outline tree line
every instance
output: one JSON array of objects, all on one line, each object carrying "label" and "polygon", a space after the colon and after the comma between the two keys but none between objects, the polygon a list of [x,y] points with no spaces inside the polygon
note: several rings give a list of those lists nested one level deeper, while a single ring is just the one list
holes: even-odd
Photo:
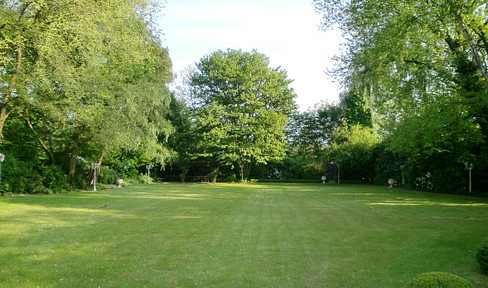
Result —
[{"label": "tree line", "polygon": [[[345,87],[338,103],[319,103],[307,112],[298,112],[286,70],[270,66],[268,57],[256,51],[220,50],[204,56],[177,78],[179,85],[170,91],[169,84],[173,79],[168,48],[163,48],[154,18],[162,7],[156,1],[144,0],[117,1],[40,0],[36,1],[1,1],[0,20],[0,151],[6,155],[2,171],[2,191],[14,193],[46,193],[89,187],[93,163],[99,164],[99,180],[109,185],[117,179],[145,181],[146,165],[152,165],[151,178],[166,181],[239,181],[253,179],[319,179],[323,174],[336,181],[387,184],[388,179],[394,179],[398,185],[437,192],[468,193],[468,169],[472,166],[472,193],[481,194],[487,192],[488,148],[487,142],[488,80],[487,1],[354,1],[314,0],[315,10],[323,15],[322,29],[341,29],[345,40],[343,52],[335,58],[338,65],[328,71]],[[318,97],[327,91],[317,91]]]},{"label": "tree line", "polygon": [[391,157],[390,162],[396,162],[411,186],[421,185],[425,188],[440,192],[456,191],[461,192],[467,189],[468,169],[472,168],[474,185],[478,191],[487,191],[486,175],[488,160],[487,132],[488,106],[488,40],[487,1],[449,1],[386,1],[366,0],[352,1],[314,0],[315,8],[323,15],[322,28],[336,27],[342,31],[345,39],[345,48],[343,53],[337,57],[337,68],[330,72],[340,80],[349,93],[361,93],[372,110],[375,124],[383,136],[382,145],[387,149],[381,155]]}]

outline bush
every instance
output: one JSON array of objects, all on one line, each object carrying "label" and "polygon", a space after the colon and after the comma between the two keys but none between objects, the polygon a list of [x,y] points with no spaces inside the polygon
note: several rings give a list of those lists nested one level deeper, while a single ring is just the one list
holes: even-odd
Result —
[{"label": "bush", "polygon": [[478,249],[476,256],[476,259],[484,273],[487,274],[488,274],[488,240],[487,240],[482,243],[482,244]]},{"label": "bush", "polygon": [[420,274],[410,281],[407,284],[404,288],[473,288],[472,284],[467,280],[463,278],[456,275],[444,272],[429,272]]},{"label": "bush", "polygon": [[55,166],[51,165],[52,166],[47,166],[42,168],[41,172],[44,179],[44,184],[46,188],[45,193],[51,194],[52,193],[58,193],[62,192],[63,188],[67,188],[67,176],[59,166]]},{"label": "bush", "polygon": [[320,179],[323,174],[324,176],[325,171],[324,170],[324,165],[321,163],[308,163],[308,164],[303,167],[302,166],[303,174],[303,178],[308,179]]},{"label": "bush", "polygon": [[[124,182],[123,183],[127,185],[134,184],[143,184],[147,183],[147,175],[145,174],[137,174],[139,175],[134,175],[131,177],[123,179]],[[151,182],[151,179],[150,180]]]},{"label": "bush", "polygon": [[108,167],[104,166],[103,165],[100,169],[99,180],[100,183],[107,184],[111,184],[115,183],[115,171]]},{"label": "bush", "polygon": [[38,164],[34,161],[24,161],[20,160],[13,155],[6,155],[5,160],[2,166],[2,192],[11,193],[17,193],[19,194],[24,193],[28,194],[39,193],[44,193],[46,189],[43,182],[43,177],[36,168]]},{"label": "bush", "polygon": [[256,183],[301,183],[322,183],[322,180],[320,179],[314,178],[316,179],[251,179],[251,182]]}]

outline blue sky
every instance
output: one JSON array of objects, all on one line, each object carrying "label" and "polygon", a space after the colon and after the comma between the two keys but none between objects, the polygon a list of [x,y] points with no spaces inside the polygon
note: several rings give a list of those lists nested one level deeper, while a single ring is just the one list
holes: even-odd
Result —
[{"label": "blue sky", "polygon": [[229,48],[250,51],[254,49],[270,58],[271,67],[280,67],[288,71],[288,77],[295,81],[291,84],[297,95],[297,102],[302,112],[320,101],[331,102],[338,102],[339,87],[323,72],[328,68],[332,67],[333,63],[331,57],[339,52],[339,46],[340,38],[336,32],[323,32],[319,30],[320,15],[315,12],[311,0],[167,0],[166,6],[163,10],[163,15],[159,21],[163,35],[163,45],[169,48],[170,56],[173,62],[173,72],[178,73],[184,68],[199,61],[202,57],[220,49],[225,50]]}]

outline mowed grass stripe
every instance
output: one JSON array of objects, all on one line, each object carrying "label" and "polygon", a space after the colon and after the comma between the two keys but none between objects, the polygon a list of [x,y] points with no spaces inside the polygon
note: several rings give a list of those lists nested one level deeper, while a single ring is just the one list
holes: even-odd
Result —
[{"label": "mowed grass stripe", "polygon": [[[475,250],[481,241],[488,237],[488,206],[486,201],[466,199],[393,190],[382,187],[345,185],[245,184],[153,184],[121,189],[50,196],[7,197],[0,199],[0,261],[5,264],[0,270],[0,287],[289,287],[399,287],[418,273],[428,271],[446,271],[466,277],[479,287],[487,287],[488,279],[478,270],[474,257]],[[97,208],[106,203],[107,208]]]}]

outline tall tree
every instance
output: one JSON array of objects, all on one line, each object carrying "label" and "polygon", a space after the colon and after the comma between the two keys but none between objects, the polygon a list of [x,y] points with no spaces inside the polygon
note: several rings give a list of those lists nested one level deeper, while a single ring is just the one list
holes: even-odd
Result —
[{"label": "tall tree", "polygon": [[[0,135],[6,119],[14,112],[23,117],[36,136],[40,144],[55,162],[68,162],[69,175],[74,175],[77,155],[93,161],[100,161],[105,154],[126,149],[144,150],[160,160],[165,151],[158,141],[158,134],[169,131],[171,127],[165,117],[170,99],[166,83],[171,80],[171,63],[166,49],[162,48],[151,17],[159,7],[151,0],[117,0],[113,1],[63,0],[49,1],[40,0],[36,1],[2,1],[0,8],[0,66],[2,78],[0,88]],[[56,156],[60,154],[70,155],[69,160]]]},{"label": "tall tree", "polygon": [[314,108],[307,111],[295,114],[288,125],[288,140],[293,147],[296,147],[297,152],[305,154],[309,158],[322,159],[325,147],[331,144],[336,129],[343,121],[343,110],[340,105],[326,104],[322,103],[316,105]]},{"label": "tall tree", "polygon": [[[317,10],[323,14],[323,28],[338,27],[342,30],[346,40],[346,48],[338,58],[339,67],[334,72],[350,90],[366,92],[367,100],[374,112],[376,122],[393,137],[389,148],[396,151],[402,147],[422,147],[426,149],[416,149],[424,159],[435,159],[440,170],[453,160],[460,162],[475,159],[478,170],[487,169],[488,133],[488,83],[487,79],[488,47],[487,35],[488,31],[488,1],[448,0],[421,1],[417,0],[395,1],[360,0],[356,1],[314,0]],[[424,166],[417,170],[423,173],[432,168],[429,161],[421,161]],[[459,178],[457,172],[449,176],[445,174],[441,177]],[[470,131],[472,138],[466,142],[466,131]],[[463,167],[464,163],[455,163],[458,167]]]},{"label": "tall tree", "polygon": [[280,68],[270,68],[268,57],[255,51],[249,52],[230,49],[226,51],[220,50],[202,58],[197,65],[197,70],[190,81],[198,101],[196,124],[201,127],[201,133],[203,137],[202,148],[206,155],[230,165],[238,165],[243,168],[244,174],[248,175],[252,163],[264,163],[284,157],[285,153],[285,126],[288,122],[289,116],[296,108],[294,100],[295,94],[289,86],[291,80],[287,79],[287,72]]},{"label": "tall tree", "polygon": [[[334,71],[347,87],[364,89],[377,110],[393,119],[389,124],[399,121],[395,118],[415,110],[420,103],[430,102],[437,97],[451,97],[458,87],[455,79],[460,56],[477,68],[473,79],[486,79],[486,65],[488,54],[486,36],[488,32],[487,11],[488,1],[420,1],[416,0],[400,1],[386,1],[368,0],[352,1],[314,0],[317,10],[323,14],[323,27],[327,28],[336,25],[344,32],[347,48],[339,59],[340,67]],[[488,87],[485,82],[484,89]]]},{"label": "tall tree", "polygon": [[374,129],[362,127],[361,125],[342,125],[335,130],[336,134],[333,141],[326,151],[331,161],[332,161],[338,166],[338,181],[345,178],[349,180],[371,182],[374,177],[374,162],[373,153],[376,146],[380,143],[380,139]]}]

